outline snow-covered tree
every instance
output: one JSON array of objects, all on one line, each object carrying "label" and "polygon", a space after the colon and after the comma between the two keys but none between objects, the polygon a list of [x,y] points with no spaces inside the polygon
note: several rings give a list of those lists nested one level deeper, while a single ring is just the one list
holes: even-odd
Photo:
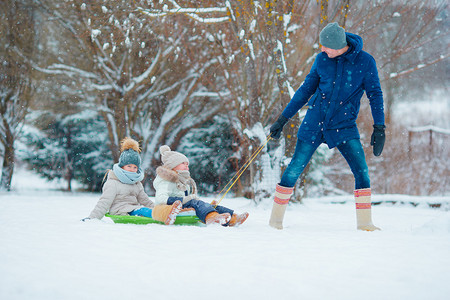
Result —
[{"label": "snow-covered tree", "polygon": [[30,122],[37,127],[27,125],[22,141],[25,146],[18,154],[21,159],[29,164],[32,169],[49,180],[65,180],[67,184],[67,190],[72,191],[72,181],[76,180],[85,185],[87,190],[100,190],[102,179],[107,169],[112,169],[112,160],[106,143],[107,137],[107,132],[105,124],[95,112],[86,112],[62,116],[57,114],[49,113],[33,112],[30,116]]},{"label": "snow-covered tree", "polygon": [[7,0],[2,2],[2,8],[0,11],[0,54],[1,59],[0,64],[0,147],[3,160],[0,181],[0,189],[10,190],[15,162],[15,143],[20,134],[24,119],[28,111],[32,90],[32,83],[31,70],[28,64],[23,59],[24,56],[30,57],[34,49],[34,18],[33,9],[27,1],[19,1]]},{"label": "snow-covered tree", "polygon": [[[168,144],[175,148],[189,129],[200,125],[210,119],[222,109],[217,92],[210,93],[207,87],[208,83],[204,74],[217,63],[216,58],[202,57],[202,44],[190,35],[191,28],[185,27],[174,19],[156,20],[142,17],[129,1],[66,1],[62,4],[58,1],[36,1],[44,8],[46,13],[71,35],[69,46],[73,48],[76,57],[71,57],[69,51],[65,50],[64,56],[60,55],[46,65],[34,65],[39,71],[52,75],[63,76],[82,83],[82,88],[95,96],[95,101],[87,103],[91,109],[97,111],[104,119],[107,125],[111,150],[114,160],[118,160],[118,148],[120,140],[126,136],[132,136],[140,141],[143,149],[143,166],[149,173],[156,168],[156,155],[161,144]],[[65,47],[60,40],[60,48]],[[64,35],[65,42],[68,35]]]},{"label": "snow-covered tree", "polygon": [[[266,142],[268,131],[266,126],[277,117],[282,107],[287,104],[294,92],[290,82],[293,78],[291,70],[296,70],[301,77],[311,64],[316,51],[313,46],[314,41],[309,41],[308,46],[295,50],[297,43],[291,42],[305,37],[309,31],[303,29],[302,25],[311,25],[313,17],[306,14],[308,4],[299,4],[294,1],[203,1],[201,5],[195,4],[190,1],[174,1],[170,0],[148,5],[146,1],[141,1],[140,11],[150,18],[164,18],[175,15],[183,15],[194,21],[195,29],[206,33],[201,38],[206,38],[209,55],[217,58],[220,65],[213,74],[214,82],[217,90],[226,90],[221,95],[227,107],[227,114],[236,140],[239,145],[234,156],[238,158],[241,166],[248,161],[253,153]],[[271,175],[280,173],[280,157],[271,157],[268,164],[257,160],[242,177],[242,183],[236,193],[260,200],[272,193],[277,180]],[[298,123],[298,119],[293,121],[294,126],[287,127],[287,151],[291,153],[295,145],[294,136]],[[292,55],[298,57],[299,52],[303,54],[302,60],[293,61],[290,70],[287,66],[287,61]],[[267,147],[261,150],[261,159],[266,161]],[[272,182],[267,182],[267,178],[272,178]],[[271,153],[281,154],[279,150]],[[284,141],[280,146],[284,148]]]}]

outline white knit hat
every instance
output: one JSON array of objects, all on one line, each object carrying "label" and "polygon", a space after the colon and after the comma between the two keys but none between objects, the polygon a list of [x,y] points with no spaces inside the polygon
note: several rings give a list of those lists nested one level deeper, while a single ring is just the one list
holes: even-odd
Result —
[{"label": "white knit hat", "polygon": [[160,147],[160,149],[161,159],[163,163],[163,166],[169,169],[172,169],[184,162],[190,163],[187,157],[181,153],[175,151],[171,151],[170,147],[166,145],[164,145]]}]

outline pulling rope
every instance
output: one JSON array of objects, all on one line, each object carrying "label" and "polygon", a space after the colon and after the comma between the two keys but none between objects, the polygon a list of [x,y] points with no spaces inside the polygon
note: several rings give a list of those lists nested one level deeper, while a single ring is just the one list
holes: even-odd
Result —
[{"label": "pulling rope", "polygon": [[213,204],[215,209],[224,198],[225,196],[240,177],[243,173],[257,156],[260,152],[267,144],[272,138],[270,133],[266,140],[266,142],[262,145],[254,152],[250,158],[239,170],[233,177],[224,187],[220,192],[219,195],[225,190],[230,183],[232,183],[231,184],[226,191],[221,197],[219,201],[217,203],[214,199],[211,203],[212,206]]}]

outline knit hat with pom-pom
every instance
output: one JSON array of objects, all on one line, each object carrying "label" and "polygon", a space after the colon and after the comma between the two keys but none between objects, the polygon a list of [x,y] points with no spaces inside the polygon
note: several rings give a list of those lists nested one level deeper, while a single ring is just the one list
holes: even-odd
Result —
[{"label": "knit hat with pom-pom", "polygon": [[137,166],[139,169],[141,166],[141,159],[139,154],[141,150],[139,146],[139,143],[133,139],[126,137],[121,142],[121,154],[119,160],[119,167],[122,167],[126,165],[133,164]]},{"label": "knit hat with pom-pom", "polygon": [[174,168],[180,164],[185,162],[189,163],[189,161],[187,157],[181,153],[175,151],[171,151],[170,147],[166,145],[164,145],[160,147],[160,149],[161,159],[163,163],[163,166],[169,169],[173,169]]}]

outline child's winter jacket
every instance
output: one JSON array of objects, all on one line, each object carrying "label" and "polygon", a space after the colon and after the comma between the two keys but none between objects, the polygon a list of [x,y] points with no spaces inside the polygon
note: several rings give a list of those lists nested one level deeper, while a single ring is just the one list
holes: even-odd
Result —
[{"label": "child's winter jacket", "polygon": [[233,215],[234,211],[222,206],[214,206],[201,200],[197,199],[196,192],[196,184],[191,178],[186,185],[180,181],[180,176],[176,171],[162,167],[158,167],[156,171],[157,175],[153,183],[153,185],[156,191],[155,198],[156,204],[172,204],[177,200],[183,201],[183,208],[193,208],[198,218],[205,223],[209,213],[216,212],[220,214],[227,213],[231,216]]},{"label": "child's winter jacket", "polygon": [[97,204],[89,216],[89,218],[95,218],[100,219],[108,212],[114,215],[125,215],[134,210],[144,207],[153,208],[154,204],[145,192],[142,183],[138,182],[133,184],[125,184],[120,181],[111,169],[108,174],[108,178],[103,187],[103,192]]},{"label": "child's winter jacket", "polygon": [[[186,195],[185,191],[184,191],[177,186],[177,182],[179,182],[178,176],[177,172],[167,168],[163,167],[158,167],[156,171],[157,176],[153,182],[154,187],[156,192],[155,197],[155,204],[167,204],[169,197],[179,197],[184,198]],[[188,185],[185,187],[188,188],[187,193],[188,195],[191,191],[191,187]]]}]

